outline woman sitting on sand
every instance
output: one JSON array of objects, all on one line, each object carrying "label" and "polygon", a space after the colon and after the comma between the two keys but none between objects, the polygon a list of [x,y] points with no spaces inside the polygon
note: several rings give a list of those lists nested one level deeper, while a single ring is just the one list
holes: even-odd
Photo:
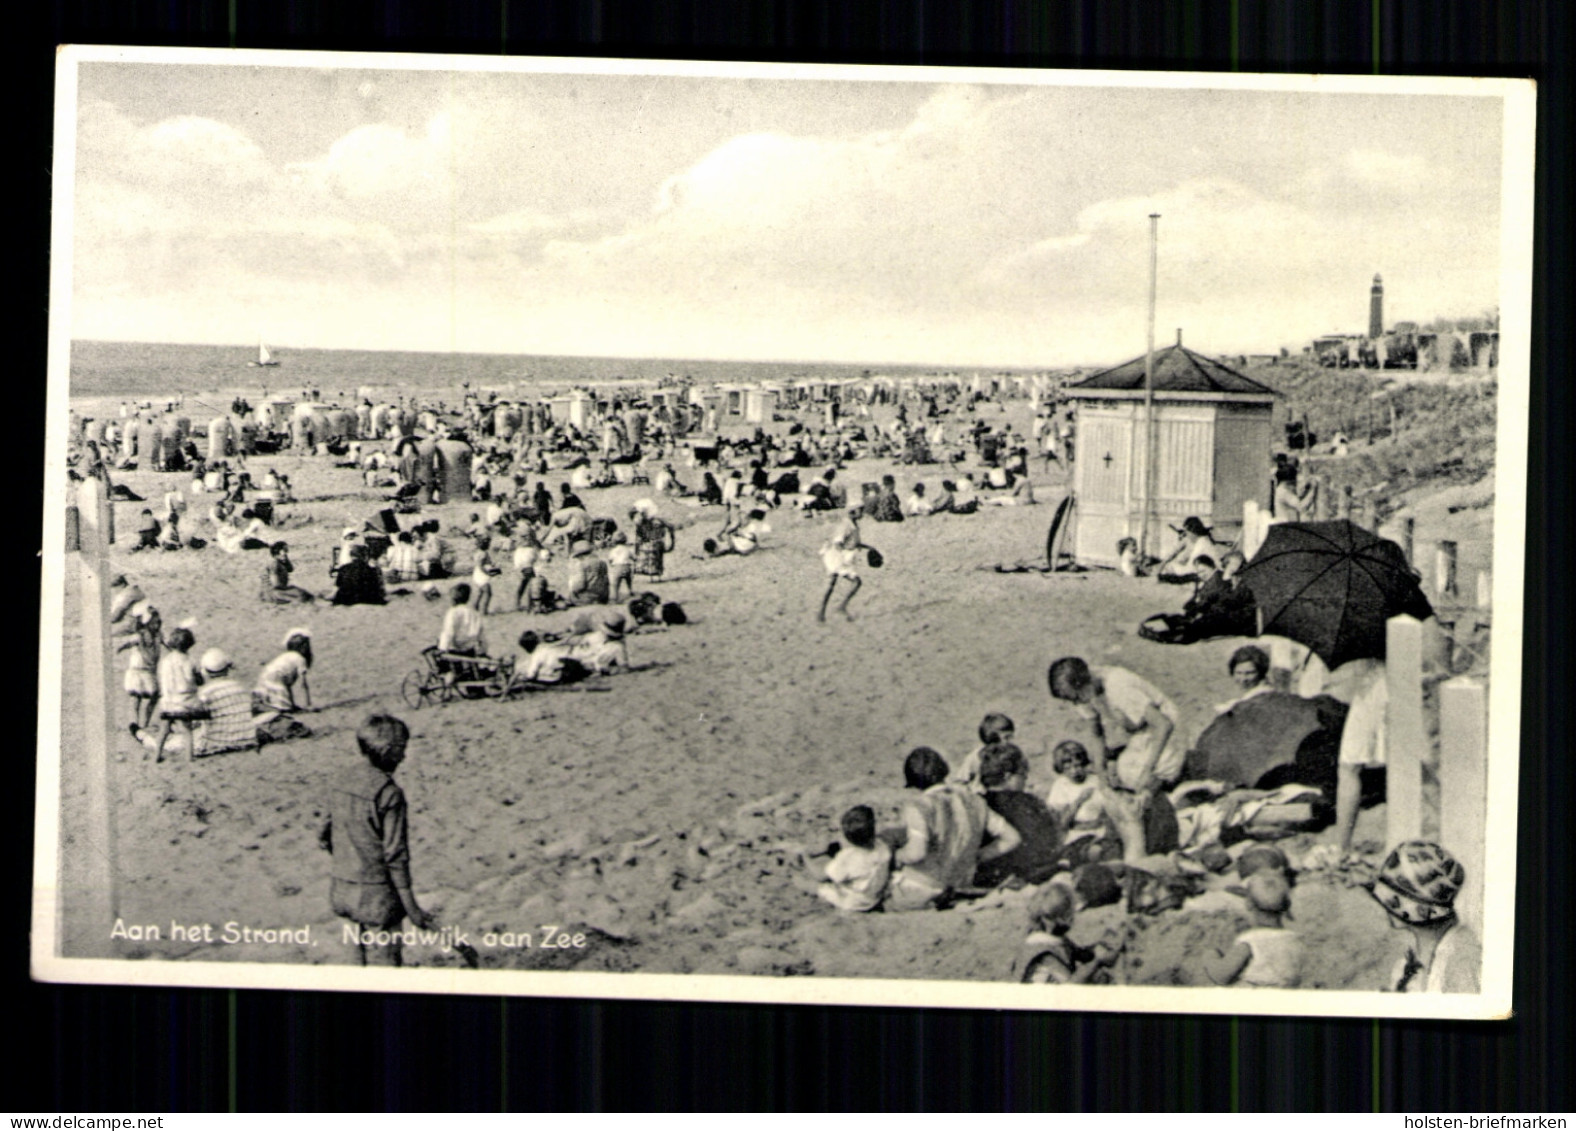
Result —
[{"label": "woman sitting on sand", "polygon": [[269,716],[311,709],[311,697],[307,676],[313,662],[310,629],[295,628],[286,633],[284,650],[262,668],[253,691],[253,708],[255,713]]},{"label": "woman sitting on sand", "polygon": [[277,540],[270,548],[270,561],[263,571],[263,584],[261,599],[266,603],[277,604],[312,603],[315,599],[312,593],[301,587],[291,583],[290,578],[294,568],[288,556],[288,543]]}]

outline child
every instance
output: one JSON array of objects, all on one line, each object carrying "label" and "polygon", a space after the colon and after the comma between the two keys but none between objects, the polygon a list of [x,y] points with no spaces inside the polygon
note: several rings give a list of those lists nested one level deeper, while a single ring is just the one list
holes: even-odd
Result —
[{"label": "child", "polygon": [[484,616],[489,612],[492,595],[491,578],[502,572],[491,557],[491,538],[484,533],[477,536],[475,542],[476,549],[473,568],[473,598],[474,606],[478,614]]},{"label": "child", "polygon": [[634,596],[633,583],[634,550],[628,543],[627,535],[621,530],[614,534],[611,547],[608,552],[608,562],[610,586],[610,599],[615,602],[620,598],[621,586],[626,589],[630,598]]},{"label": "child", "polygon": [[1011,718],[999,712],[986,713],[979,725],[978,732],[980,744],[964,758],[950,780],[955,784],[966,785],[978,792],[984,792],[984,787],[979,784],[979,773],[982,754],[987,747],[994,744],[1012,742],[1015,735],[1015,724]]},{"label": "child", "polygon": [[519,654],[515,659],[511,684],[563,685],[583,679],[590,673],[582,662],[571,655],[569,649],[555,642],[546,641],[534,631],[526,630],[518,639]]},{"label": "child", "polygon": [[1136,539],[1130,537],[1126,537],[1118,541],[1117,547],[1119,558],[1119,569],[1122,574],[1128,577],[1138,577],[1143,575]]},{"label": "child", "polygon": [[1282,924],[1289,915],[1290,878],[1285,870],[1267,866],[1254,869],[1243,884],[1227,889],[1246,898],[1252,927],[1237,936],[1231,948],[1206,963],[1206,973],[1215,984],[1260,987],[1296,988],[1300,983],[1303,948],[1297,934]]},{"label": "child", "polygon": [[521,574],[516,596],[516,612],[521,609],[531,582],[535,578],[537,565],[543,558],[545,553],[542,549],[534,527],[530,522],[522,522],[519,527],[516,536],[516,543],[513,553],[513,566]]},{"label": "child", "polygon": [[[406,797],[392,776],[405,757],[410,730],[402,720],[387,714],[373,714],[357,729],[357,743],[365,762],[347,767],[333,786],[328,815],[318,838],[321,846],[332,853],[331,905],[335,913],[370,931],[396,931],[407,915],[418,928],[430,928],[435,919],[416,903],[410,876]],[[360,965],[402,965],[401,944],[396,933],[388,943],[357,941],[358,958]]]},{"label": "child", "polygon": [[877,838],[874,812],[868,805],[857,805],[842,814],[841,825],[846,845],[837,852],[825,869],[826,880],[817,889],[818,897],[842,911],[865,912],[878,910],[885,893],[892,866],[892,849],[886,842]]},{"label": "child", "polygon": [[1121,948],[1119,939],[1109,934],[1090,949],[1073,943],[1067,936],[1075,921],[1077,898],[1072,889],[1059,882],[1052,882],[1038,892],[1030,909],[1031,931],[1025,939],[1013,969],[1013,980],[1030,984],[1109,982],[1108,967],[1116,960]]},{"label": "child", "polygon": [[166,641],[167,651],[158,662],[157,677],[160,697],[159,712],[159,727],[154,746],[156,763],[164,761],[163,749],[174,722],[179,721],[185,730],[189,749],[193,740],[196,720],[202,715],[198,692],[202,679],[189,653],[195,642],[194,634],[186,627],[177,627]]},{"label": "child", "polygon": [[131,547],[131,552],[157,548],[161,531],[160,525],[154,517],[150,508],[142,510],[136,532],[138,537],[137,543]]},{"label": "child", "polygon": [[1077,741],[1067,740],[1057,744],[1052,751],[1052,765],[1055,777],[1046,797],[1048,806],[1066,831],[1064,844],[1069,860],[1076,864],[1090,858],[1090,851],[1106,829],[1104,809],[1096,782],[1090,778],[1091,761],[1086,748]]},{"label": "child", "polygon": [[162,652],[162,622],[158,610],[144,599],[133,604],[126,614],[131,618],[132,632],[116,649],[131,651],[123,687],[132,699],[134,718],[132,725],[133,732],[151,726],[154,705],[160,691],[156,675]]}]

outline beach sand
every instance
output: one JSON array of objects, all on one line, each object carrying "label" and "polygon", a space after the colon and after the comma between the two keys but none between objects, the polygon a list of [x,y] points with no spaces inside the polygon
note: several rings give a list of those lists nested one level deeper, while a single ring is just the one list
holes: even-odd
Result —
[{"label": "beach sand", "polygon": [[[118,834],[119,912],[125,923],[235,922],[260,928],[311,925],[315,945],[118,943],[123,957],[302,963],[353,962],[328,903],[328,857],[316,844],[330,778],[356,754],[354,728],[373,709],[393,710],[413,728],[408,759],[396,775],[409,798],[412,864],[419,899],[443,921],[476,933],[563,925],[588,936],[584,949],[481,948],[485,967],[959,979],[1004,979],[1028,925],[1020,893],[945,912],[854,916],[838,914],[806,891],[796,853],[823,850],[849,804],[871,803],[883,825],[896,821],[906,752],[930,744],[955,762],[977,743],[975,727],[988,710],[1011,715],[1040,785],[1049,783],[1048,747],[1082,732],[1072,711],[1046,694],[1045,667],[1061,654],[1128,666],[1164,689],[1180,707],[1191,739],[1232,692],[1225,664],[1238,639],[1171,648],[1138,639],[1134,628],[1148,614],[1179,609],[1186,592],[1109,572],[1000,574],[979,566],[1043,558],[1046,531],[1066,483],[1034,462],[1038,504],[862,527],[887,564],[864,572],[852,620],[814,621],[826,576],[816,552],[834,521],[778,509],[758,554],[703,561],[694,557],[722,523],[722,510],[659,501],[681,533],[658,593],[685,606],[691,623],[630,638],[632,670],[578,689],[409,710],[397,690],[436,634],[445,605],[405,595],[383,608],[267,607],[256,596],[266,554],[217,550],[119,555],[116,563],[142,586],[169,624],[195,617],[197,648],[224,647],[249,682],[296,623],[314,630],[312,738],[255,751],[155,765],[125,732],[130,703],[120,694],[110,780]],[[1297,886],[1293,908],[1311,956],[1305,984],[1376,989],[1405,944],[1366,893],[1314,875]],[[250,460],[254,475],[270,465],[289,475],[300,502],[285,511],[311,522],[285,532],[301,585],[327,590],[329,549],[344,526],[359,526],[383,505],[352,470],[289,454]],[[1202,983],[1202,958],[1246,924],[1226,895],[1216,911],[1173,912],[1139,925],[1122,970],[1132,982]],[[88,921],[71,894],[86,811],[81,728],[70,677],[63,692],[64,953],[109,953],[109,925]],[[496,654],[527,627],[564,628],[574,614],[534,617],[511,611],[516,574],[499,577],[486,632]],[[116,476],[151,502],[116,506],[119,530],[186,477],[138,471]],[[892,470],[903,494],[916,478],[935,486],[944,471],[867,461],[841,473],[852,486]],[[620,519],[648,487],[582,492],[591,513]],[[66,666],[73,672],[79,646],[75,569],[66,576]],[[460,503],[430,508],[468,560],[469,545],[455,533],[479,507]],[[405,957],[416,965],[460,965],[455,953],[417,945]],[[1364,812],[1358,840],[1382,837],[1383,807]],[[1108,911],[1077,928],[1098,935]]]}]

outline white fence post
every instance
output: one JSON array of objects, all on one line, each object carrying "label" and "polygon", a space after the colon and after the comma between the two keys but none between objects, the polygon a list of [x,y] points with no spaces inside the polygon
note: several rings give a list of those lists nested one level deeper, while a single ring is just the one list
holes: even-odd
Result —
[{"label": "white fence post", "polygon": [[1465,868],[1466,882],[1455,903],[1459,918],[1481,937],[1483,924],[1483,876],[1486,858],[1487,784],[1487,705],[1485,684],[1479,680],[1464,676],[1449,680],[1440,685],[1440,842]]},{"label": "white fence post", "polygon": [[1244,558],[1251,560],[1262,544],[1260,521],[1260,508],[1256,500],[1248,499],[1243,502],[1243,520],[1241,538]]},{"label": "white fence post", "polygon": [[1386,675],[1388,696],[1386,716],[1386,766],[1387,845],[1421,837],[1423,826],[1422,766],[1426,758],[1428,740],[1424,721],[1422,686],[1423,625],[1415,618],[1405,614],[1389,619],[1387,626]]}]

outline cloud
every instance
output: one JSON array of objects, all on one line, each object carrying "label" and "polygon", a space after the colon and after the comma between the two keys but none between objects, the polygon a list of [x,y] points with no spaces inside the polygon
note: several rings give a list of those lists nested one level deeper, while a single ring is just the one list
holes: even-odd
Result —
[{"label": "cloud", "polygon": [[448,183],[453,153],[452,119],[446,112],[433,115],[423,135],[413,137],[401,128],[379,123],[358,127],[333,143],[323,158],[289,165],[288,172],[331,194],[355,200],[382,197],[396,197],[413,193],[444,192]]}]

